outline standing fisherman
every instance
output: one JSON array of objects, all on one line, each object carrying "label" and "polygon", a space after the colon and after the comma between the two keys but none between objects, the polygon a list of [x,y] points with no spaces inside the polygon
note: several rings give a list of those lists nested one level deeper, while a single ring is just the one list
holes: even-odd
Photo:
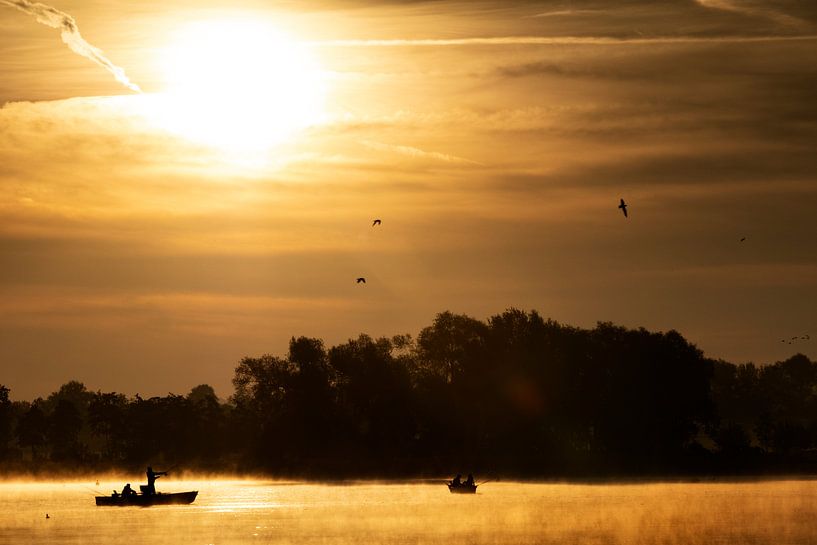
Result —
[{"label": "standing fisherman", "polygon": [[147,481],[147,486],[143,491],[145,494],[152,495],[156,493],[155,486],[155,480],[161,476],[167,475],[167,472],[154,472],[151,466],[148,466],[146,471]]}]

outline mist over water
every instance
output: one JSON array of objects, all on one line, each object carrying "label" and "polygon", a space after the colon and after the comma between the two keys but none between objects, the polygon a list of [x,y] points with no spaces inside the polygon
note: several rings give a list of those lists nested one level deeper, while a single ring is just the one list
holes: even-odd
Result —
[{"label": "mist over water", "polygon": [[366,483],[339,485],[253,481],[208,480],[162,482],[164,491],[200,490],[197,500],[190,506],[124,507],[95,507],[92,489],[106,490],[121,489],[121,482],[82,483],[45,482],[0,484],[0,544],[48,543],[211,544],[226,545],[243,543],[297,544],[556,544],[805,544],[817,541],[817,482],[797,480],[750,483],[692,483],[604,485],[491,482],[481,485],[476,495],[451,495],[443,484],[398,484]]}]

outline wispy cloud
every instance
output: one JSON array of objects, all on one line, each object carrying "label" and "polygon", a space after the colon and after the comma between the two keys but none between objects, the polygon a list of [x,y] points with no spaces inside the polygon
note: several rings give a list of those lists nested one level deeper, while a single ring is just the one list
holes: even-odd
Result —
[{"label": "wispy cloud", "polygon": [[817,33],[808,35],[786,36],[665,36],[629,38],[605,37],[574,37],[516,36],[446,39],[391,39],[310,41],[304,45],[316,47],[411,47],[434,46],[468,46],[491,45],[498,46],[511,45],[626,45],[721,43],[787,42],[817,39]]},{"label": "wispy cloud", "polygon": [[754,16],[765,18],[786,26],[804,27],[808,25],[806,21],[769,7],[753,5],[733,0],[694,0],[700,5],[707,8],[740,13],[745,15]]},{"label": "wispy cloud", "polygon": [[140,88],[130,81],[122,68],[114,64],[104,55],[103,51],[87,42],[80,34],[77,23],[72,16],[51,6],[37,2],[32,2],[28,0],[0,0],[0,5],[14,8],[34,17],[40,23],[53,28],[59,29],[64,43],[74,52],[100,65],[112,74],[116,80],[128,88],[136,92],[141,92]]},{"label": "wispy cloud", "polygon": [[558,17],[567,16],[588,15],[601,13],[604,10],[594,9],[566,9],[564,10],[557,10],[539,13],[529,16],[535,18]]},{"label": "wispy cloud", "polygon": [[413,147],[398,145],[393,145],[365,140],[360,142],[364,146],[380,151],[386,151],[416,158],[429,159],[451,163],[478,165],[482,166],[483,164],[472,160],[452,155],[432,151],[428,151]]}]

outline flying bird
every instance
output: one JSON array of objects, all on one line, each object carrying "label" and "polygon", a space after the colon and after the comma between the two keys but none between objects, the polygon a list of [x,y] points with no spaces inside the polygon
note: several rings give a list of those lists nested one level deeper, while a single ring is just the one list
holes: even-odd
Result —
[{"label": "flying bird", "polygon": [[746,237],[742,237],[740,240],[740,242],[744,242],[746,239]]},{"label": "flying bird", "polygon": [[620,205],[618,206],[622,211],[626,219],[627,216],[628,218],[627,205],[623,199],[624,198],[620,199]]},{"label": "flying bird", "polygon": [[372,225],[373,226],[379,225],[381,224],[381,220],[379,219],[374,219]]},{"label": "flying bird", "polygon": [[356,279],[356,283],[366,283],[366,279],[364,277],[360,277]]}]

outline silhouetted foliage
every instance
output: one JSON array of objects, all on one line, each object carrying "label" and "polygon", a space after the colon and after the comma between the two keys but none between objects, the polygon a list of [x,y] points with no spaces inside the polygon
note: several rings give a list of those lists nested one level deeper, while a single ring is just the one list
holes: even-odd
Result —
[{"label": "silhouetted foliage", "polygon": [[88,423],[93,434],[99,439],[98,452],[101,458],[105,459],[117,464],[124,462],[127,458],[128,434],[127,425],[128,399],[122,394],[96,392],[92,397],[88,407]]},{"label": "silhouetted foliage", "polygon": [[44,413],[40,408],[38,403],[35,402],[23,416],[18,420],[16,432],[18,443],[21,447],[30,449],[31,459],[36,462],[39,459],[41,451],[46,446],[46,431],[48,422]]},{"label": "silhouetted foliage", "polygon": [[0,383],[0,460],[4,459],[7,455],[10,441],[12,438],[12,431],[14,422],[13,405],[9,398],[10,389]]},{"label": "silhouetted foliage", "polygon": [[46,434],[47,439],[51,447],[51,455],[53,460],[77,463],[82,458],[82,449],[79,440],[79,434],[83,425],[83,421],[79,411],[74,404],[66,399],[60,399],[48,419]]},{"label": "silhouetted foliage", "polygon": [[281,475],[349,476],[442,474],[462,470],[523,476],[658,475],[693,473],[740,473],[812,471],[817,460],[817,364],[801,354],[767,366],[711,361],[675,331],[658,333],[600,322],[594,329],[582,329],[543,319],[538,313],[510,309],[485,321],[444,311],[414,339],[408,335],[378,338],[363,335],[327,349],[319,338],[292,337],[286,356],[243,357],[234,371],[232,397],[222,402],[208,384],[197,385],[185,396],[172,394],[145,399],[112,392],[89,392],[82,383],[70,381],[44,400],[10,402],[8,388],[0,385],[0,455],[19,468],[141,468],[147,464],[227,471],[260,471]]}]

